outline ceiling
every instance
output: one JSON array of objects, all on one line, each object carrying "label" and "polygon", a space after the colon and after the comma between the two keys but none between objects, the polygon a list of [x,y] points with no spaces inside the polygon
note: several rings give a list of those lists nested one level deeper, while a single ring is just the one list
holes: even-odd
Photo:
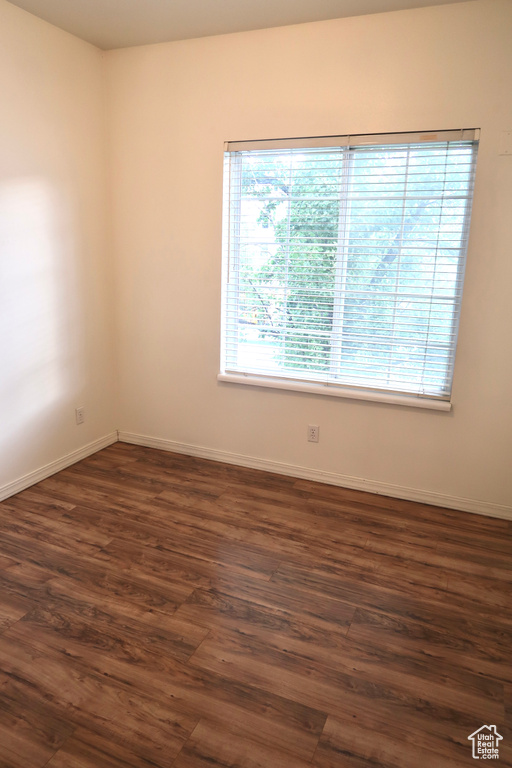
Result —
[{"label": "ceiling", "polygon": [[336,18],[460,2],[465,0],[9,0],[15,5],[105,50],[109,49],[274,27]]}]

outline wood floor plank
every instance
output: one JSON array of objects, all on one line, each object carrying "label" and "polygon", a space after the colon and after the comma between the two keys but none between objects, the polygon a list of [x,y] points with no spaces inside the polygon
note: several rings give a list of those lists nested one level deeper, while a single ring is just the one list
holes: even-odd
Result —
[{"label": "wood floor plank", "polygon": [[464,574],[512,582],[512,555],[492,552],[477,544],[473,545],[447,542],[435,538],[427,540],[411,541],[410,535],[406,532],[389,538],[370,534],[364,548],[370,551],[400,559],[406,563],[420,563],[439,570],[444,573],[447,580],[451,575]]},{"label": "wood floor plank", "polygon": [[48,492],[40,492],[37,486],[33,486],[8,499],[0,505],[0,515],[13,509],[30,510],[35,513],[42,513],[49,519],[57,519],[62,516],[63,512],[71,510],[76,506],[76,504],[52,497]]},{"label": "wood floor plank", "polygon": [[425,746],[418,744],[416,740],[408,738],[400,724],[386,732],[378,731],[371,727],[372,723],[368,721],[364,724],[353,722],[349,724],[329,716],[312,764],[321,768],[403,768],[436,766],[436,768],[465,768],[468,764],[469,751],[466,746],[460,748],[457,757],[453,754],[445,755],[440,751],[441,745],[434,740]]},{"label": "wood floor plank", "polygon": [[17,561],[11,558],[3,556],[0,556],[0,570],[6,569],[11,567],[15,565],[17,565]]},{"label": "wood floor plank", "polygon": [[35,513],[31,511],[18,509],[14,515],[2,520],[1,529],[3,533],[12,533],[20,535],[32,540],[38,540],[68,549],[74,549],[83,553],[93,553],[110,542],[112,537],[101,533],[101,531],[88,529],[75,522],[72,526],[62,521],[62,514],[57,520],[46,518],[45,514]]},{"label": "wood floor plank", "polygon": [[352,640],[377,647],[386,647],[391,652],[414,655],[432,660],[438,664],[442,659],[465,673],[475,670],[491,678],[508,681],[512,680],[512,666],[510,659],[512,644],[512,628],[502,624],[499,619],[489,624],[474,620],[470,617],[465,620],[447,615],[435,617],[424,616],[400,617],[392,616],[375,611],[357,609],[348,634]]},{"label": "wood floor plank", "polygon": [[[98,572],[93,583],[81,577],[80,572],[76,577],[63,575],[46,582],[45,596],[48,600],[63,602],[71,607],[82,602],[121,617],[126,616],[140,619],[147,622],[163,613],[168,616],[172,615],[176,610],[192,593],[192,588],[153,577],[135,569],[125,572],[114,572],[107,569]],[[11,574],[13,569],[8,569],[7,574]]]},{"label": "wood floor plank", "polygon": [[[86,504],[93,507],[104,503],[108,504],[113,492],[113,488],[100,482],[84,482],[74,475],[66,476],[66,470],[39,483],[36,488],[39,493],[44,493],[48,492],[50,496],[65,502]],[[115,494],[118,499],[128,502],[136,503],[151,498],[155,495],[153,490],[140,490],[126,487],[120,482],[115,489]]]},{"label": "wood floor plank", "polygon": [[502,721],[504,716],[503,693],[486,697],[455,689],[407,674],[379,675],[375,674],[373,678],[362,669],[347,669],[332,663],[328,666],[321,662],[294,657],[287,651],[261,648],[259,653],[254,637],[245,647],[239,638],[230,644],[224,636],[221,641],[205,640],[189,661],[192,665],[232,677],[271,692],[281,691],[283,696],[299,702],[305,696],[314,708],[345,717],[348,711],[376,705],[376,709],[386,708],[398,719],[420,720],[425,728],[435,732],[440,729],[437,721],[442,720],[444,724],[470,724],[474,715],[483,720]]},{"label": "wood floor plank", "polygon": [[301,760],[285,752],[281,752],[262,745],[261,743],[242,738],[226,729],[221,729],[215,724],[202,720],[196,728],[174,764],[174,768],[268,768],[268,766],[278,766],[282,768],[306,768],[309,763]]},{"label": "wood floor plank", "polygon": [[17,562],[6,569],[0,582],[0,587],[6,590],[6,579],[10,588],[15,588],[26,596],[31,590],[39,588],[53,578],[54,574],[48,570],[27,562]]},{"label": "wood floor plank", "polygon": [[84,551],[74,546],[68,548],[62,541],[62,545],[51,543],[42,539],[30,538],[24,533],[17,533],[11,531],[2,533],[0,539],[0,551],[20,563],[25,563],[55,572],[71,574],[81,572],[91,576],[105,566],[91,555],[101,553],[101,547],[87,546]]},{"label": "wood floor plank", "polygon": [[26,614],[18,625],[18,631],[28,625],[31,631],[36,626],[48,628],[60,635],[66,641],[77,638],[104,653],[113,654],[129,660],[136,660],[146,652],[165,654],[169,657],[187,660],[207,634],[205,629],[161,613],[152,614],[153,621],[134,618],[128,615],[103,611],[93,604],[84,601],[76,604],[73,609],[58,602],[48,602],[42,607],[36,607]]},{"label": "wood floor plank", "polygon": [[[223,725],[227,723],[257,740],[262,733],[266,741],[299,756],[313,754],[327,715],[304,704],[288,700],[277,694],[268,693],[215,673],[201,672],[168,656],[135,649],[128,653],[126,647],[111,648],[108,655],[103,652],[103,639],[89,634],[64,636],[49,627],[26,622],[18,625],[7,635],[0,637],[0,664],[13,679],[21,680],[36,690],[46,689],[52,701],[57,702],[59,711],[71,707],[73,720],[76,710],[87,714],[92,710],[101,712],[112,683],[129,693],[135,692],[150,698],[169,702],[181,712],[191,717],[200,716]],[[29,663],[29,659],[39,660],[46,652],[52,660],[48,672]]]},{"label": "wood floor plank", "polygon": [[10,689],[8,678],[0,686],[0,765],[9,765],[13,768],[40,768],[59,748],[72,733],[74,726],[63,717],[59,717],[52,713],[37,696],[22,696]]},{"label": "wood floor plank", "polygon": [[170,768],[174,760],[170,757],[159,762],[152,759],[148,759],[134,752],[121,742],[102,737],[84,728],[78,728],[73,736],[67,740],[63,747],[46,764],[48,768],[156,768]]},{"label": "wood floor plank", "polygon": [[[184,586],[196,588],[201,587],[213,587],[220,582],[243,582],[247,579],[269,581],[275,565],[274,560],[262,564],[260,560],[245,562],[238,549],[235,560],[231,555],[217,561],[204,557],[201,551],[196,557],[192,551],[180,552],[178,545],[175,550],[164,547],[153,547],[113,540],[104,550],[102,554],[103,560],[111,566],[114,564],[122,570],[130,570],[133,566],[158,578],[164,574],[175,583]],[[227,548],[220,547],[219,555]]]},{"label": "wood floor plank", "polygon": [[322,560],[350,563],[353,568],[375,569],[377,559],[369,552],[364,551],[366,536],[358,532],[350,531],[345,527],[342,531],[316,524],[310,515],[300,513],[300,508],[291,504],[285,515],[280,508],[275,516],[265,503],[265,516],[258,515],[253,503],[246,502],[245,506],[252,514],[240,515],[239,505],[226,503],[226,496],[221,496],[217,501],[205,500],[196,503],[189,497],[187,505],[177,501],[177,494],[172,494],[173,502],[169,501],[171,495],[166,493],[159,496],[154,505],[161,505],[168,517],[170,504],[173,519],[194,528],[198,535],[202,535],[203,531],[214,532],[232,541],[237,541],[260,550],[273,551],[280,561],[298,562],[315,558]]},{"label": "wood floor plank", "polygon": [[346,544],[358,546],[364,546],[369,533],[349,519],[340,521],[339,510],[336,515],[320,516],[314,514],[313,510],[301,501],[284,505],[259,498],[255,500],[247,496],[247,492],[244,488],[244,492],[236,494],[232,492],[221,495],[218,500],[218,505],[236,516],[241,520],[248,519],[262,520],[274,528],[280,527],[281,531],[288,530],[288,535],[295,533],[308,532],[314,538],[318,535],[322,535],[327,539],[335,544]]},{"label": "wood floor plank", "polygon": [[0,633],[4,631],[14,624],[31,610],[34,604],[30,599],[0,592]]},{"label": "wood floor plank", "polygon": [[339,603],[336,622],[328,619],[317,618],[311,614],[307,615],[301,611],[293,611],[238,598],[215,590],[196,590],[178,610],[175,615],[209,628],[228,627],[238,629],[258,627],[278,632],[291,637],[306,638],[320,647],[327,645],[332,648],[336,646],[339,639],[345,635],[353,615],[353,608]]},{"label": "wood floor plank", "polygon": [[494,596],[491,602],[486,601],[485,594],[474,594],[467,590],[450,590],[448,585],[444,588],[423,582],[415,577],[415,565],[411,564],[409,577],[395,581],[384,578],[380,579],[378,570],[364,574],[348,574],[341,569],[335,570],[326,568],[324,564],[319,564],[315,567],[308,568],[303,565],[283,564],[272,577],[272,581],[279,584],[293,584],[317,593],[326,594],[334,598],[359,606],[402,615],[442,615],[479,616],[482,622],[491,623],[496,614],[501,621],[512,627],[512,615],[509,611],[496,609],[496,601],[501,605],[506,602],[510,586],[507,581],[502,584],[503,596]]},{"label": "wood floor plank", "polygon": [[389,649],[375,638],[372,644],[355,641],[349,637],[340,637],[335,647],[332,641],[321,645],[306,636],[298,638],[257,627],[228,628],[218,627],[211,630],[207,640],[190,661],[194,663],[211,643],[227,652],[231,650],[275,665],[280,668],[311,674],[311,669],[315,671],[314,677],[318,679],[320,675],[315,673],[317,664],[321,674],[332,671],[334,679],[339,671],[349,676],[355,673],[362,680],[392,687],[397,686],[410,696],[420,690],[423,696],[436,705],[449,705],[461,712],[476,713],[487,702],[497,704],[493,714],[501,714],[504,694],[503,681],[495,680],[448,663],[437,661],[434,666],[428,656],[430,648],[426,643],[423,657],[409,653],[405,647],[398,652]]},{"label": "wood floor plank", "polygon": [[141,768],[155,767],[162,768],[170,767],[197,723],[197,719],[175,711],[169,704],[106,687],[98,711],[84,711],[80,724],[58,752],[50,765],[79,765],[90,766],[131,765]]},{"label": "wood floor plank", "polygon": [[[188,615],[202,625],[213,627],[226,623],[230,623],[241,629],[243,620],[253,628],[267,623],[288,631],[298,624],[311,627],[321,647],[335,645],[335,641],[338,636],[345,636],[352,620],[356,609],[350,604],[300,589],[288,584],[283,585],[259,580],[219,578],[214,586],[196,590],[182,605],[178,611],[178,615]],[[219,606],[218,615],[216,609],[211,606]],[[265,622],[265,615],[270,618]]]},{"label": "wood floor plank", "polygon": [[295,481],[294,487],[298,489],[316,504],[328,503],[357,505],[361,510],[385,510],[394,515],[399,513],[405,521],[429,521],[442,524],[443,531],[448,524],[457,528],[462,525],[465,530],[489,533],[500,531],[508,531],[508,521],[425,504],[406,500],[393,498],[358,490],[337,487],[332,485],[320,484],[313,481],[299,479]]},{"label": "wood floor plank", "polygon": [[[140,693],[121,682],[108,677],[97,677],[75,659],[62,659],[63,666],[72,669],[85,694],[78,706],[74,705],[68,688],[63,694],[56,688],[41,695],[45,689],[41,688],[34,677],[23,681],[23,666],[14,674],[7,677],[1,690],[3,701],[12,701],[19,705],[24,713],[32,709],[42,712],[46,720],[63,722],[68,730],[68,736],[75,732],[77,727],[83,727],[99,737],[118,744],[128,745],[135,754],[146,758],[150,756],[155,763],[167,765],[178,753],[199,720],[198,716],[177,710],[171,697],[155,697]],[[95,696],[86,696],[91,685],[96,692]],[[38,643],[36,638],[31,649],[37,653]],[[24,646],[22,637],[19,645]],[[78,685],[74,692],[81,690]]]}]

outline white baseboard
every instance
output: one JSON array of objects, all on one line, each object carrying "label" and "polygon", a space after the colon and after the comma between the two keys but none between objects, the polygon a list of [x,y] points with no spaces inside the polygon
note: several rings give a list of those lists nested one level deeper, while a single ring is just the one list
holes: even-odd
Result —
[{"label": "white baseboard", "polygon": [[120,431],[119,440],[126,443],[204,458],[245,467],[252,468],[352,489],[412,501],[508,520],[512,520],[512,507],[488,502],[443,494],[381,482],[289,464],[262,459],[250,456],[181,443],[161,438],[157,438]]},{"label": "white baseboard", "polygon": [[454,496],[381,482],[279,462],[193,445],[121,431],[113,432],[5,485],[0,487],[0,502],[41,481],[77,462],[118,441],[212,460],[328,484],[371,493],[479,514],[508,520],[512,520],[512,507],[484,501]]},{"label": "white baseboard", "polygon": [[7,484],[0,487],[0,502],[18,493],[79,461],[114,443],[118,441],[118,433],[115,431],[76,450],[62,457]]}]

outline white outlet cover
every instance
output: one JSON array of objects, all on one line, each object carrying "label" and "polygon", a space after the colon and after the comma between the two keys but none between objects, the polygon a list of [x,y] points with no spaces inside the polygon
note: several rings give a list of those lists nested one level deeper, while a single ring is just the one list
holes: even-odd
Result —
[{"label": "white outlet cover", "polygon": [[512,155],[512,130],[502,131],[500,139],[499,155]]},{"label": "white outlet cover", "polygon": [[310,442],[319,442],[319,426],[317,425],[308,425],[307,435],[309,443]]}]

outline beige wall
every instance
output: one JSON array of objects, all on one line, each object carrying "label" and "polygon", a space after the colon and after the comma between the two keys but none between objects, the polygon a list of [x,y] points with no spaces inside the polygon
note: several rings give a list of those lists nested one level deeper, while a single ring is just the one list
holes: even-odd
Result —
[{"label": "beige wall", "polygon": [[[507,0],[488,0],[117,51],[105,54],[0,0],[0,488],[110,433],[115,429],[257,460],[271,461],[405,490],[501,505],[512,505],[511,387],[512,277],[512,157],[498,155],[500,132],[512,128],[512,4]],[[454,128],[459,126],[482,127],[472,230],[451,414],[218,383],[220,306],[222,155],[224,140],[283,136]],[[110,202],[113,206],[115,281],[109,264]],[[320,444],[306,442],[306,424],[320,424]],[[80,404],[87,408],[86,424],[76,427],[73,410]],[[105,104],[109,104],[109,147],[105,143]],[[119,412],[114,368],[119,363]],[[114,344],[113,303],[118,307]]]},{"label": "beige wall", "polygon": [[[121,429],[128,432],[450,496],[505,505],[512,504],[511,440],[512,232],[512,157],[498,156],[499,133],[512,127],[512,4],[507,0],[480,0],[463,4],[354,18],[109,52],[108,68],[121,375]],[[470,248],[453,394],[451,414],[218,383],[220,304],[222,152],[224,140],[465,127],[482,127]],[[320,444],[306,442],[306,424],[320,424]]]},{"label": "beige wall", "polygon": [[[110,268],[107,263],[106,237],[104,64],[102,54],[95,48],[0,0],[0,490],[22,477],[106,435],[117,427],[113,407],[113,347]],[[83,405],[87,410],[87,421],[79,428],[75,424],[74,408]]]}]

